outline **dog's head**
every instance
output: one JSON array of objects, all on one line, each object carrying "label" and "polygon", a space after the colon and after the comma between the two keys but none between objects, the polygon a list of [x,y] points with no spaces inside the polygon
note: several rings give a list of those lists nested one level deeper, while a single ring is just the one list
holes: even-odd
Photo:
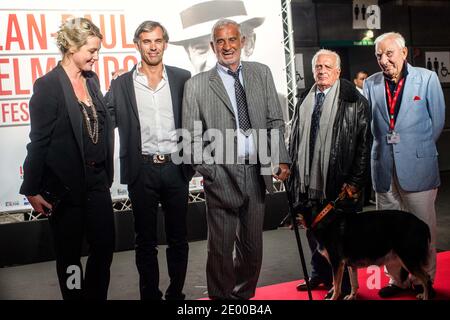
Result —
[{"label": "dog's head", "polygon": [[346,197],[335,202],[334,206],[337,213],[348,213],[346,214],[352,213],[356,213],[358,209],[359,205],[361,201],[361,198],[359,194],[356,194],[351,197]]}]

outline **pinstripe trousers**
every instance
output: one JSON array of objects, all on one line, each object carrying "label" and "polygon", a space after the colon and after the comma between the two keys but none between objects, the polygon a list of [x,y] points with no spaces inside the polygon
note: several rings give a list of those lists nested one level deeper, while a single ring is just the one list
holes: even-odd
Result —
[{"label": "pinstripe trousers", "polygon": [[262,262],[262,235],[265,205],[265,189],[259,165],[244,165],[243,176],[238,179],[239,187],[245,199],[241,207],[235,208],[222,208],[218,203],[206,203],[207,211],[208,237],[207,278],[208,294],[211,299],[249,299],[254,296]]}]

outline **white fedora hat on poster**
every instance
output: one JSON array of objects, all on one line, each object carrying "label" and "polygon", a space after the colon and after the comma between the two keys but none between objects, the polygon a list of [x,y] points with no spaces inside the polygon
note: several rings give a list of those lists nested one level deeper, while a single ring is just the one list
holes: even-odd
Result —
[{"label": "white fedora hat on poster", "polygon": [[186,1],[190,5],[180,12],[180,16],[182,29],[172,32],[170,43],[174,45],[186,45],[192,40],[210,35],[213,26],[220,18],[225,18],[233,20],[240,24],[242,29],[253,29],[259,27],[264,21],[265,17],[251,16],[248,13],[244,2],[240,0],[220,0],[206,1]]}]

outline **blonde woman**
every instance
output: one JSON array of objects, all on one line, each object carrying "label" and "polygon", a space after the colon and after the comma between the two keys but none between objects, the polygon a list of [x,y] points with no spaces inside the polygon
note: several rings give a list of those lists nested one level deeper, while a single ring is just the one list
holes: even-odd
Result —
[{"label": "blonde woman", "polygon": [[[51,72],[36,80],[29,106],[31,117],[30,142],[27,147],[28,152],[24,164],[24,181],[19,192],[25,195],[36,212],[48,216],[54,240],[58,277],[63,299],[106,299],[109,284],[110,270],[114,247],[114,225],[112,203],[109,189],[113,178],[113,134],[108,113],[106,111],[97,76],[92,70],[98,59],[102,36],[98,28],[86,18],[75,18],[65,22],[57,33],[57,45],[62,54],[62,60]],[[89,244],[89,255],[84,276],[80,261],[84,236]]]}]

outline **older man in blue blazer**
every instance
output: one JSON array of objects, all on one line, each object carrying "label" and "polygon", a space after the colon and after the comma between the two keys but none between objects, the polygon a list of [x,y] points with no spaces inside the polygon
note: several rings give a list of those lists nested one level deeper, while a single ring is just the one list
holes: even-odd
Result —
[{"label": "older man in blue blazer", "polygon": [[[445,119],[445,104],[442,89],[436,73],[423,68],[414,67],[407,63],[407,50],[404,38],[398,33],[390,32],[379,36],[375,41],[375,55],[382,72],[377,73],[366,79],[364,86],[364,93],[370,104],[372,111],[372,123],[371,127],[374,139],[371,155],[371,164],[373,185],[376,193],[377,209],[399,209],[411,212],[428,224],[431,234],[430,250],[427,270],[433,282],[436,269],[436,222],[435,201],[440,180],[436,142],[443,128]],[[418,292],[424,289],[414,285],[414,279],[401,280],[402,266],[397,258],[386,264],[386,271],[390,279],[389,285],[378,292],[381,297],[391,297],[413,286]]]}]

